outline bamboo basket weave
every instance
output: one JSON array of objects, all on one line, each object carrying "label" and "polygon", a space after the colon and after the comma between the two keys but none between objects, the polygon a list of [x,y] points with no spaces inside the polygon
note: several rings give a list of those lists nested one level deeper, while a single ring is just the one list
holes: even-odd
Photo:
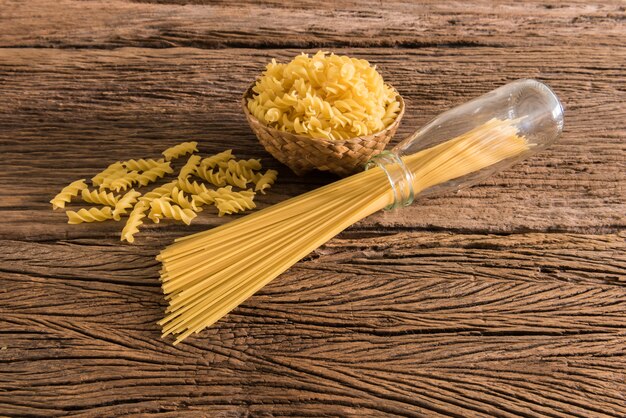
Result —
[{"label": "bamboo basket weave", "polygon": [[375,134],[357,137],[346,140],[339,140],[335,141],[321,138],[317,138],[281,131],[266,125],[251,114],[247,106],[248,99],[252,97],[254,83],[245,93],[242,100],[242,107],[250,126],[265,149],[279,161],[289,167],[298,175],[302,175],[314,169],[332,172],[341,176],[347,176],[360,170],[370,158],[384,150],[387,144],[396,132],[404,113],[405,107],[403,99],[398,93],[397,99],[400,103],[400,109],[395,121],[385,129]]}]

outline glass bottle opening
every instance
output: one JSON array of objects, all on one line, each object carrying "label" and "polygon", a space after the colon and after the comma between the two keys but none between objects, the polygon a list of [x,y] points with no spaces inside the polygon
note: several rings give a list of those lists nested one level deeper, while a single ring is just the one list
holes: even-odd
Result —
[{"label": "glass bottle opening", "polygon": [[413,175],[398,155],[389,151],[384,151],[369,160],[365,167],[366,170],[370,169],[377,166],[381,168],[388,178],[394,197],[394,201],[388,206],[384,210],[391,210],[396,208],[410,205],[414,201],[413,180]]}]

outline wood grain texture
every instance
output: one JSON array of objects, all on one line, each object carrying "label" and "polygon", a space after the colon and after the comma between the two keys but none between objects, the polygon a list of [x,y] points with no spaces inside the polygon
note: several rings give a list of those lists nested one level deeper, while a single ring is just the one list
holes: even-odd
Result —
[{"label": "wood grain texture", "polygon": [[4,320],[0,356],[6,374],[0,374],[0,406],[6,414],[59,415],[78,411],[101,416],[172,411],[223,412],[224,416],[271,415],[302,416],[338,415],[467,416],[478,415],[623,416],[626,412],[624,371],[626,257],[623,233],[603,235],[550,234],[536,233],[507,236],[466,235],[424,232],[365,238],[362,233],[347,234],[314,253],[209,330],[177,347],[159,339],[158,321],[164,305],[155,276],[158,268],[153,258],[161,242],[124,247],[93,240],[70,240],[57,243],[1,242],[0,253],[4,265],[0,312]]},{"label": "wood grain texture", "polygon": [[623,46],[624,21],[626,9],[622,1],[529,2],[503,1],[496,3],[484,0],[470,2],[348,1],[262,2],[253,1],[235,2],[193,1],[185,0],[138,3],[120,0],[92,1],[57,0],[52,8],[49,0],[10,1],[4,0],[2,6],[3,29],[0,34],[0,47],[82,47],[113,48],[128,46],[163,48],[177,46],[208,48],[239,47],[286,48],[335,47],[427,47],[431,46],[454,47],[494,46],[503,47],[548,45],[561,48],[584,45]]},{"label": "wood grain texture", "polygon": [[[0,363],[0,416],[184,416],[235,417],[268,416],[526,416],[626,416],[626,85],[625,8],[623,2],[431,2],[379,1],[232,2],[193,0],[138,1],[0,0]],[[119,243],[119,223],[69,226],[62,212],[51,212],[48,200],[71,180],[91,176],[115,159],[158,155],[163,148],[183,140],[198,140],[203,154],[232,147],[241,157],[262,157],[266,167],[280,170],[277,186],[259,200],[261,208],[335,180],[331,175],[296,177],[266,154],[251,133],[238,106],[240,95],[272,56],[286,61],[303,49],[313,53],[318,47],[369,59],[402,94],[408,106],[398,139],[447,109],[517,78],[534,77],[551,84],[566,106],[565,134],[550,150],[477,186],[454,194],[420,200],[402,211],[379,213],[350,228],[299,263],[210,329],[176,347],[160,338],[159,321],[165,306],[157,279],[159,266],[153,257],[174,238],[226,222],[205,210],[189,228],[171,223],[147,226],[133,246]]]}]

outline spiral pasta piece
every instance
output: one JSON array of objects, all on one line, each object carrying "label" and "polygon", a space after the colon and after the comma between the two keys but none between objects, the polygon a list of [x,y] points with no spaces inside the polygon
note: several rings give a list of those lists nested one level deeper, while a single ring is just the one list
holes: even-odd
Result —
[{"label": "spiral pasta piece", "polygon": [[148,202],[144,201],[141,201],[136,203],[133,209],[130,213],[128,218],[122,231],[120,240],[123,241],[125,240],[130,243],[134,243],[134,235],[139,232],[139,228],[143,223],[142,219],[146,216],[146,212],[150,206]]},{"label": "spiral pasta piece", "polygon": [[[246,160],[239,160],[233,161],[242,169],[244,169],[256,171],[261,170],[262,166],[260,160],[261,159],[250,159]],[[221,167],[228,167],[228,163],[227,161],[225,165],[224,162],[222,162],[217,164]]]},{"label": "spiral pasta piece", "polygon": [[119,199],[119,196],[114,195],[112,192],[107,193],[106,190],[96,190],[82,189],[81,194],[82,200],[88,203],[92,203],[110,206],[115,206]]},{"label": "spiral pasta piece", "polygon": [[84,179],[80,179],[71,183],[67,186],[62,189],[54,198],[50,200],[53,210],[65,207],[65,204],[71,202],[72,198],[76,197],[78,194],[80,192],[88,187]]},{"label": "spiral pasta piece", "polygon": [[207,204],[211,204],[215,202],[215,197],[220,197],[225,198],[227,194],[232,193],[232,186],[227,186],[214,190],[208,190],[205,192],[198,194],[192,195],[192,199],[191,203],[193,209],[197,211],[202,205]]},{"label": "spiral pasta piece", "polygon": [[[220,163],[219,166],[223,171],[230,171],[231,174],[235,174],[239,177],[242,177],[249,181],[253,181],[254,177],[254,172],[252,166],[257,167],[255,166],[260,166],[260,162],[258,165],[244,160],[234,161],[236,160],[229,160],[231,161]],[[248,160],[250,161],[257,162],[258,164],[258,160]]]},{"label": "spiral pasta piece", "polygon": [[226,179],[221,171],[215,171],[211,169],[206,166],[200,166],[198,167],[196,172],[197,176],[210,183],[216,186],[221,187],[226,185]]},{"label": "spiral pasta piece", "polygon": [[128,176],[132,176],[135,175],[136,171],[129,172],[129,171],[122,167],[117,170],[113,171],[101,180],[100,185],[99,184],[100,189],[113,189],[113,185],[116,181],[118,182],[123,181],[120,179],[124,179]]},{"label": "spiral pasta piece", "polygon": [[226,183],[240,188],[245,189],[247,185],[251,180],[242,175],[239,175],[230,171],[226,169],[220,168],[219,172],[223,177]]},{"label": "spiral pasta piece", "polygon": [[173,173],[173,170],[169,161],[166,161],[154,167],[140,173],[136,176],[136,180],[141,186],[145,186],[150,183],[154,182],[158,179],[163,177],[167,174]]},{"label": "spiral pasta piece", "polygon": [[118,161],[111,164],[105,169],[90,179],[92,183],[94,185],[100,186],[104,180],[106,178],[123,169],[124,169],[123,163]]},{"label": "spiral pasta piece", "polygon": [[113,219],[117,221],[121,220],[121,216],[127,213],[128,209],[132,208],[137,201],[139,196],[141,196],[141,193],[132,189],[122,196],[116,204],[112,214]]},{"label": "spiral pasta piece", "polygon": [[193,141],[191,142],[185,142],[181,143],[169,148],[162,152],[162,154],[167,162],[178,157],[198,151],[197,146],[197,142]]},{"label": "spiral pasta piece", "polygon": [[182,167],[178,175],[179,178],[185,179],[191,175],[195,174],[198,167],[201,161],[201,156],[197,155],[191,155],[188,160],[186,164]]},{"label": "spiral pasta piece", "polygon": [[138,171],[131,171],[127,172],[116,178],[106,178],[101,186],[103,188],[107,188],[116,192],[124,191],[135,184],[138,183],[140,175]]},{"label": "spiral pasta piece", "polygon": [[258,174],[255,178],[255,186],[254,191],[260,191],[262,194],[266,194],[265,190],[271,188],[275,181],[277,177],[278,173],[276,170],[270,170],[272,169],[266,171],[263,175]]},{"label": "spiral pasta piece", "polygon": [[123,166],[128,170],[142,171],[146,171],[158,166],[164,162],[164,159],[155,160],[153,159],[133,159],[122,162]]},{"label": "spiral pasta piece", "polygon": [[181,221],[188,225],[198,215],[192,210],[183,208],[178,205],[170,203],[167,197],[161,197],[150,202],[151,209],[148,216],[154,223],[159,223],[162,218],[168,218]]},{"label": "spiral pasta piece", "polygon": [[201,166],[211,169],[218,165],[218,164],[222,162],[226,162],[236,157],[232,153],[232,149],[230,149],[219,153],[205,158],[201,162]]},{"label": "spiral pasta piece", "polygon": [[184,191],[174,187],[170,192],[169,196],[172,202],[178,205],[184,209],[190,209],[197,212],[202,210],[199,206],[193,205],[192,200],[186,197]]},{"label": "spiral pasta piece", "polygon": [[165,195],[169,195],[172,189],[177,186],[179,180],[175,180],[157,187],[153,189],[141,196],[138,200],[144,202],[148,202],[154,199],[161,197]]},{"label": "spiral pasta piece", "polygon": [[207,191],[208,189],[203,183],[199,183],[194,180],[193,182],[188,179],[183,179],[179,178],[177,181],[177,186],[182,190],[190,194],[200,194]]},{"label": "spiral pasta piece", "polygon": [[241,212],[247,210],[254,209],[256,205],[253,200],[254,196],[254,192],[248,189],[248,193],[240,192],[233,192],[228,198],[220,197],[215,197],[215,204],[218,210],[218,216],[222,216],[226,214],[231,214]]},{"label": "spiral pasta piece", "polygon": [[77,211],[67,210],[66,214],[68,218],[68,224],[79,224],[85,222],[101,222],[112,218],[112,210],[110,206],[106,206],[102,208],[97,208],[93,207],[89,209],[83,208]]}]

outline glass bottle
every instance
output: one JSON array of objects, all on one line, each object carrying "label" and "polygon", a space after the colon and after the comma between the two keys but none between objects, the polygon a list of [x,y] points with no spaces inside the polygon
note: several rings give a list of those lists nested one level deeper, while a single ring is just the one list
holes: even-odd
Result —
[{"label": "glass bottle", "polygon": [[546,148],[559,137],[563,129],[563,107],[555,93],[546,85],[530,78],[509,83],[490,92],[443,113],[403,140],[390,151],[385,151],[371,159],[365,169],[379,165],[387,175],[394,193],[394,202],[387,209],[410,205],[415,197],[413,174],[403,162],[403,158],[461,136],[493,119],[509,120],[517,131],[517,135],[524,137],[531,146],[522,153],[466,175],[433,186],[419,192],[420,196],[457,190],[475,184],[500,171]]}]

